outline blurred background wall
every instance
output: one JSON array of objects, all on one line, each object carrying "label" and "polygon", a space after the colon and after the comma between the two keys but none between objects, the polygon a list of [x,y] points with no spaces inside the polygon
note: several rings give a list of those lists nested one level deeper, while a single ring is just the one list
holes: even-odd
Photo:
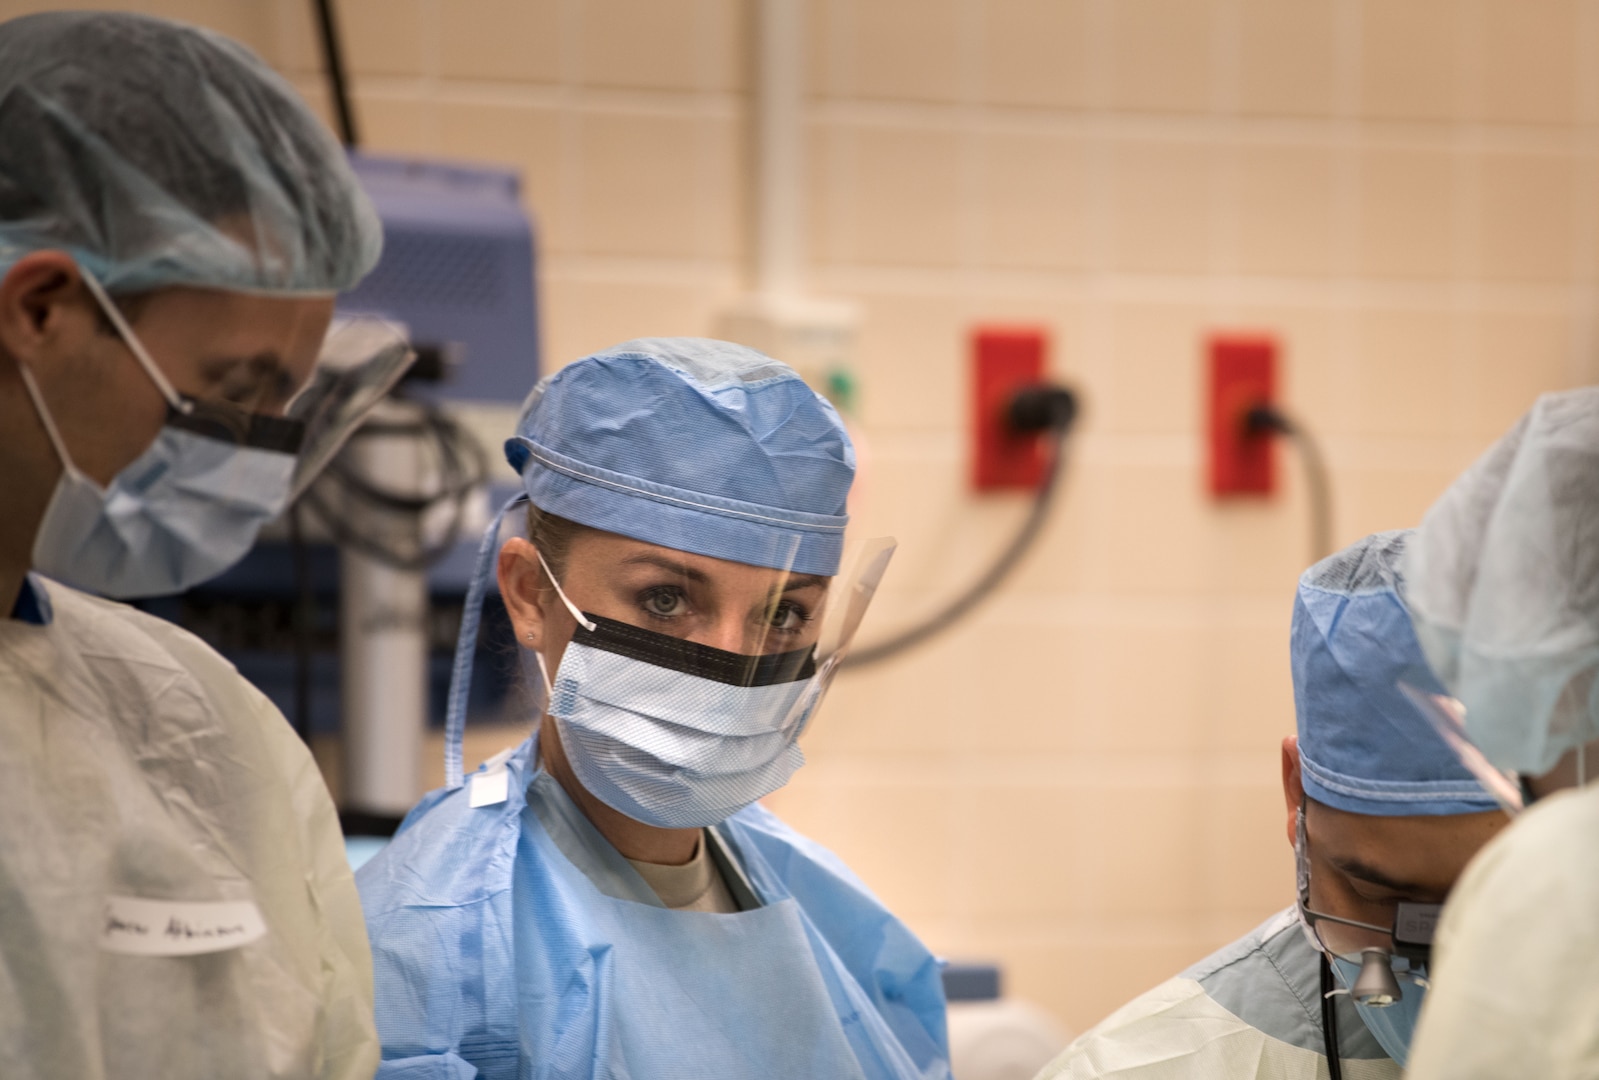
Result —
[{"label": "blurred background wall", "polygon": [[[973,497],[967,487],[968,331],[979,322],[1022,322],[1050,331],[1054,374],[1078,386],[1087,405],[1059,509],[1035,552],[1005,589],[964,626],[902,660],[842,678],[806,746],[811,762],[771,805],[840,855],[940,952],[1003,962],[1010,991],[1042,1003],[1077,1031],[1293,899],[1278,773],[1278,742],[1294,729],[1285,632],[1308,545],[1305,502],[1292,457],[1281,460],[1286,492],[1267,502],[1216,504],[1204,493],[1202,340],[1213,329],[1261,330],[1280,337],[1287,404],[1322,436],[1333,476],[1336,541],[1414,523],[1444,485],[1543,391],[1594,380],[1599,236],[1599,2],[1580,0],[812,0],[807,34],[808,290],[860,304],[858,429],[870,446],[859,531],[897,535],[901,552],[863,639],[913,619],[970,579],[1019,521],[1024,497]],[[517,166],[540,232],[545,354],[553,365],[635,335],[706,334],[749,281],[751,4],[740,0],[339,0],[357,107],[368,147]],[[308,3],[298,0],[152,0],[114,5],[206,23],[247,42],[327,111]],[[47,5],[0,0],[5,17]]]}]

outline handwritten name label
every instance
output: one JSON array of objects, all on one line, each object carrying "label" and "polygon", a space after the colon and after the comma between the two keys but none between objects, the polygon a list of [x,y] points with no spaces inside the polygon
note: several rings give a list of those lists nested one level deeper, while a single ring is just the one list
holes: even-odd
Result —
[{"label": "handwritten name label", "polygon": [[186,902],[109,895],[105,900],[100,942],[104,950],[128,955],[165,956],[195,955],[237,948],[261,938],[267,931],[257,906],[250,901]]}]

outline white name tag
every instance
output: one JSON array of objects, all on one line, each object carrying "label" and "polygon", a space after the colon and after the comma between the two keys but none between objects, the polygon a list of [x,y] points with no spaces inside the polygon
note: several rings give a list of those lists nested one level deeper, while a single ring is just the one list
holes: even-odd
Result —
[{"label": "white name tag", "polygon": [[509,777],[506,763],[515,751],[517,747],[508,747],[484,762],[482,770],[472,775],[469,786],[469,808],[479,808],[504,803],[509,797]]},{"label": "white name tag", "polygon": [[502,767],[493,772],[476,774],[472,778],[469,795],[469,807],[474,808],[500,804],[508,800],[509,790],[508,786],[509,778],[508,772]]},{"label": "white name tag", "polygon": [[266,927],[257,906],[251,901],[184,902],[109,895],[105,901],[100,943],[106,951],[130,955],[157,956],[179,956],[209,953],[236,948],[257,940],[266,934]]}]

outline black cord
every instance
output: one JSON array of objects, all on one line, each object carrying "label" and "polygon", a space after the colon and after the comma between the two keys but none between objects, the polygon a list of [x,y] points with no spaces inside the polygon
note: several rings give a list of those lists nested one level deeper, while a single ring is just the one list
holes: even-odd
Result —
[{"label": "black cord", "polygon": [[1324,1048],[1328,1062],[1329,1080],[1342,1080],[1337,1028],[1336,1007],[1336,998],[1331,996],[1336,987],[1326,953],[1320,953],[1320,967],[1321,1008]]},{"label": "black cord", "polygon": [[1065,442],[1077,412],[1076,396],[1063,388],[1039,387],[1021,391],[1011,403],[1007,417],[1014,431],[1048,431],[1050,438],[1045,472],[1031,508],[1020,529],[986,572],[970,587],[925,620],[880,642],[847,653],[840,668],[855,668],[879,662],[918,645],[952,626],[978,605],[1006,579],[1031,548],[1046,521],[1064,469]]},{"label": "black cord", "polygon": [[[488,460],[474,437],[436,406],[427,406],[414,424],[368,423],[352,437],[414,435],[437,452],[440,481],[435,491],[420,495],[391,491],[369,481],[344,455],[334,459],[321,479],[301,497],[339,546],[346,546],[388,566],[403,570],[424,570],[448,554],[460,538],[470,498],[487,477]],[[438,506],[449,504],[450,518],[438,544],[424,546],[419,539],[404,543],[415,531],[408,527]],[[360,519],[389,517],[407,519],[406,528],[354,527],[349,521],[354,503],[373,513],[355,515]],[[333,489],[338,494],[330,506]]]},{"label": "black cord", "polygon": [[291,622],[294,628],[294,645],[293,729],[308,746],[311,739],[311,651],[315,617],[308,549],[303,533],[300,506],[296,504],[290,508],[288,518],[296,595],[296,599]]},{"label": "black cord", "polygon": [[1331,500],[1329,476],[1318,441],[1304,425],[1271,405],[1257,405],[1246,414],[1245,423],[1246,431],[1253,436],[1272,432],[1281,434],[1294,441],[1304,468],[1308,498],[1310,505],[1311,563],[1318,562],[1332,553]]},{"label": "black cord", "polygon": [[331,0],[315,0],[314,5],[331,96],[341,140],[347,148],[354,149],[360,144],[346,74],[343,52]]}]

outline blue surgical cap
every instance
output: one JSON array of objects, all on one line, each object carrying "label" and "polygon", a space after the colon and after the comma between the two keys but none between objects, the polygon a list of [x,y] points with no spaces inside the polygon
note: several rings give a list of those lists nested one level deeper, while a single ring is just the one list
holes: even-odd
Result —
[{"label": "blue surgical cap", "polygon": [[181,285],[281,294],[330,294],[350,288],[376,263],[381,247],[381,227],[341,148],[289,85],[243,46],[207,30],[145,16],[102,12],[53,12],[22,17],[0,24],[0,275],[32,250],[64,249],[114,294]]},{"label": "blue surgical cap", "polygon": [[1291,630],[1291,655],[1303,786],[1308,797],[1337,809],[1373,816],[1451,815],[1497,809],[1497,805],[1398,687],[1401,678],[1425,691],[1442,692],[1425,661],[1411,625],[1399,563],[1411,531],[1377,533],[1314,565],[1300,579]]},{"label": "blue surgical cap", "polygon": [[570,364],[535,387],[524,408],[514,437],[506,442],[507,459],[522,475],[529,498],[540,510],[588,526],[688,552],[750,564],[822,575],[837,574],[847,520],[845,506],[855,467],[853,447],[835,410],[790,368],[754,350],[724,342],[688,337],[633,340]]}]

